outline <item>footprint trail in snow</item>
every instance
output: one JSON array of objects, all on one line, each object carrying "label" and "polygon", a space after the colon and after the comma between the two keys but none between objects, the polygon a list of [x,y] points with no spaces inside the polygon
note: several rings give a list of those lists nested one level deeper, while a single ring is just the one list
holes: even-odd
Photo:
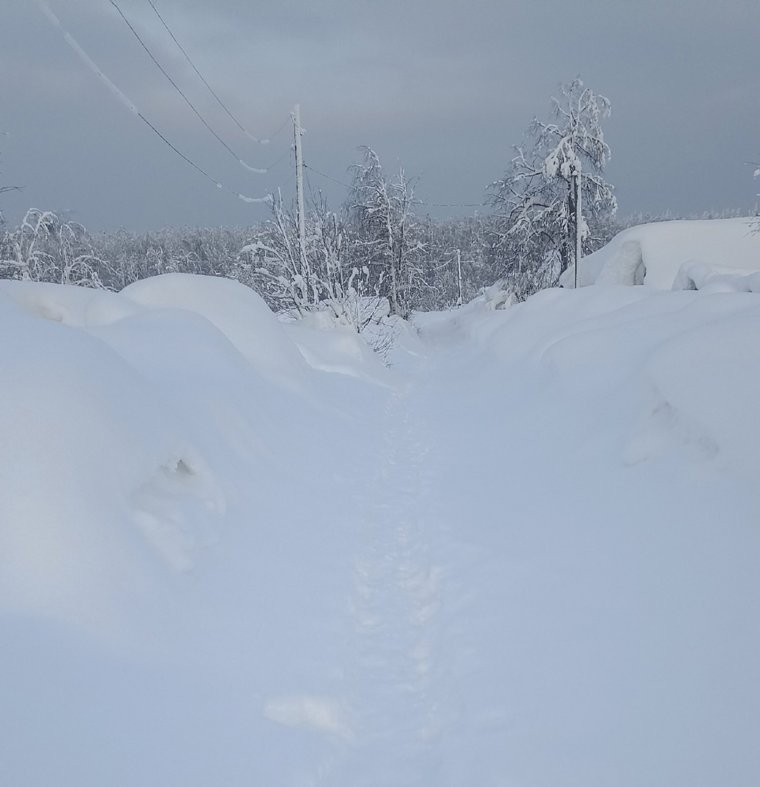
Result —
[{"label": "footprint trail in snow", "polygon": [[440,679],[437,648],[436,620],[441,602],[444,571],[434,560],[434,542],[439,524],[431,513],[430,439],[417,419],[409,413],[410,388],[404,388],[390,396],[382,421],[383,435],[375,476],[369,479],[362,498],[360,527],[360,549],[354,561],[352,611],[354,625],[353,662],[347,670],[355,737],[340,770],[339,783],[349,780],[356,785],[419,785],[430,778],[431,750],[438,742],[447,714],[437,690]]}]

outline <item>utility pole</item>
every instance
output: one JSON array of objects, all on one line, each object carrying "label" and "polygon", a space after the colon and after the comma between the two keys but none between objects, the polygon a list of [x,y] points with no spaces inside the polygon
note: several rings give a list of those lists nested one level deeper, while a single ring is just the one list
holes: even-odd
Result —
[{"label": "utility pole", "polygon": [[303,185],[303,161],[301,143],[302,129],[300,115],[300,104],[296,104],[292,115],[294,127],[294,141],[296,176],[296,190],[299,246],[301,259],[301,269],[302,275],[306,276],[307,270],[307,264],[305,242],[305,219]]},{"label": "utility pole", "polygon": [[575,208],[575,255],[574,278],[574,287],[576,290],[578,286],[579,266],[582,256],[582,188],[580,162],[577,162],[575,168],[575,177],[574,177],[576,193]]},{"label": "utility pole", "polygon": [[463,303],[462,271],[461,262],[461,253],[460,249],[456,249],[457,260],[458,282],[458,297],[457,306],[461,307]]}]

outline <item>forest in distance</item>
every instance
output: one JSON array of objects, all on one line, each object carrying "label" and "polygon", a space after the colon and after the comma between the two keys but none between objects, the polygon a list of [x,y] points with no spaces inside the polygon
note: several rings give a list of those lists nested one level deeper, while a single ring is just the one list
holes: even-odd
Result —
[{"label": "forest in distance", "polygon": [[[348,193],[342,205],[331,207],[321,191],[309,190],[301,228],[296,205],[286,203],[280,194],[271,196],[269,218],[250,227],[177,227],[142,233],[123,230],[90,234],[83,225],[51,210],[30,209],[17,227],[0,222],[0,278],[82,285],[118,291],[138,280],[165,273],[188,273],[228,277],[255,289],[274,310],[299,314],[312,309],[328,308],[359,331],[383,310],[405,317],[412,312],[445,309],[468,301],[497,280],[519,301],[556,283],[578,254],[584,256],[601,248],[623,229],[641,223],[682,218],[729,218],[742,212],[721,210],[702,216],[644,215],[618,217],[614,188],[602,175],[612,153],[604,137],[603,123],[612,109],[609,101],[576,78],[560,86],[545,120],[534,119],[501,178],[485,187],[483,208],[466,217],[434,219],[414,194],[418,182],[402,169],[388,173],[373,148],[360,147],[358,160],[349,169]],[[378,308],[354,308],[357,301],[375,303]]]}]

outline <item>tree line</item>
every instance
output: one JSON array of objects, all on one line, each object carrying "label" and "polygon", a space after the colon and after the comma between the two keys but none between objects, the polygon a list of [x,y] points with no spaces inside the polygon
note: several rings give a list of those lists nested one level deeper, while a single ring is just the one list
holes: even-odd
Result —
[{"label": "tree line", "polygon": [[603,124],[610,113],[610,102],[575,79],[561,86],[546,120],[534,119],[501,177],[486,187],[487,210],[471,217],[437,220],[423,213],[415,194],[417,182],[402,170],[388,174],[373,148],[363,147],[350,170],[350,188],[343,204],[332,209],[319,191],[310,195],[302,239],[294,208],[275,196],[268,219],[255,226],[238,228],[173,228],[158,232],[89,234],[82,226],[48,211],[30,210],[17,228],[0,225],[0,273],[2,277],[119,289],[136,280],[167,272],[187,272],[234,278],[257,290],[273,309],[297,313],[324,308],[357,330],[388,312],[406,317],[411,311],[449,308],[476,295],[481,289],[500,279],[518,301],[545,287],[555,286],[562,272],[575,264],[576,253],[587,254],[601,247],[625,225],[617,220],[614,190],[602,175],[612,152],[603,135]]}]

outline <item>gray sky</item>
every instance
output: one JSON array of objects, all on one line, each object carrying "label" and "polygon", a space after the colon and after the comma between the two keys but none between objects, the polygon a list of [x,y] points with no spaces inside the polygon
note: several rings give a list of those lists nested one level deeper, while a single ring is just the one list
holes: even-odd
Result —
[{"label": "gray sky", "polygon": [[[373,145],[388,171],[403,165],[409,175],[420,176],[417,197],[434,203],[480,203],[487,184],[501,175],[533,115],[545,116],[558,83],[580,74],[586,85],[610,98],[614,112],[605,129],[614,156],[606,174],[617,189],[621,212],[690,213],[727,208],[753,211],[760,186],[746,162],[760,158],[760,4],[755,0],[586,0],[570,4],[565,0],[269,0],[153,0],[171,28],[211,84],[252,132],[266,136],[282,126],[295,102],[302,103],[305,159],[312,167],[344,182],[359,145]],[[9,221],[17,221],[27,207],[66,210],[92,230],[125,227],[140,230],[170,225],[245,224],[267,216],[265,206],[245,204],[205,181],[120,104],[70,48],[32,0],[4,0],[0,20],[0,132],[0,184],[24,185],[23,192],[0,195],[0,207]],[[145,0],[120,0],[121,7],[165,67],[231,148],[254,165],[278,164],[266,177],[245,172],[205,129],[148,58],[108,0],[46,0],[68,30],[111,79],[176,146],[231,189],[254,197],[280,188],[287,198],[294,192],[288,125],[268,146],[256,146],[240,133],[197,79]],[[311,172],[311,186],[323,189],[333,205],[341,202],[345,189]],[[434,215],[468,214],[473,208],[429,208]]]}]

